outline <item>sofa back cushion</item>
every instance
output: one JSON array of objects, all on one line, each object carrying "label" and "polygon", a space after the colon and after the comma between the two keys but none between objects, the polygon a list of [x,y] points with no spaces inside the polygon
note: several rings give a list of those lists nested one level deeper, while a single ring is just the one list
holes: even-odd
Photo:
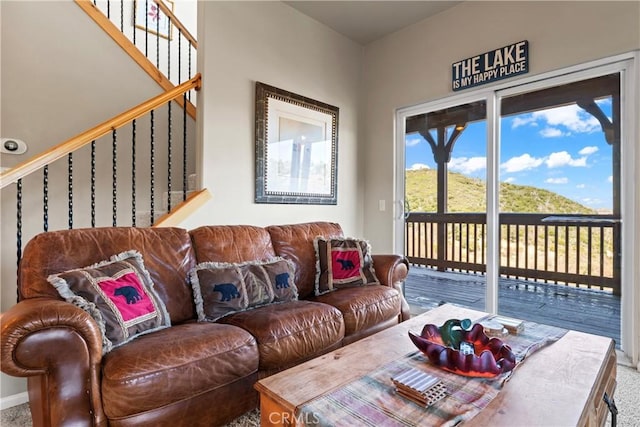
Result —
[{"label": "sofa back cushion", "polygon": [[310,222],[306,223],[285,225],[276,225],[267,227],[276,255],[293,261],[296,268],[295,283],[298,288],[299,298],[303,299],[314,295],[316,270],[316,252],[314,246],[314,240],[316,236],[331,237],[343,237],[343,232],[339,224],[328,222]]},{"label": "sofa back cushion", "polygon": [[107,227],[54,231],[42,233],[32,238],[25,247],[19,270],[19,293],[22,298],[47,297],[60,298],[58,291],[46,280],[51,275],[95,264],[107,260],[112,256],[130,250],[136,250],[141,254],[157,293],[166,306],[172,323],[179,323],[196,317],[192,291],[188,278],[189,273],[196,263],[188,231],[180,228],[154,228]]},{"label": "sofa back cushion", "polygon": [[260,261],[272,259],[276,256],[269,234],[265,228],[247,225],[217,225],[215,226],[204,226],[191,230],[190,233],[195,254],[198,263],[209,262],[241,263],[249,261]]}]

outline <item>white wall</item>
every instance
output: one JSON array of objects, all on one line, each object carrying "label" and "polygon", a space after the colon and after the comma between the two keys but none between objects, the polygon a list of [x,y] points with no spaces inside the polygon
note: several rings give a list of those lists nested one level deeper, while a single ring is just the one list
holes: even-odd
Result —
[{"label": "white wall", "polygon": [[374,246],[383,251],[391,251],[393,247],[393,214],[391,210],[378,212],[378,200],[387,200],[387,205],[403,196],[394,194],[395,162],[389,160],[394,157],[394,114],[397,109],[451,96],[451,64],[462,59],[525,39],[529,41],[530,69],[529,76],[629,51],[640,48],[640,2],[490,2],[468,1],[366,46],[363,67],[363,98],[361,140],[364,150],[365,197],[364,206],[365,215],[364,233]]},{"label": "white wall", "polygon": [[[183,224],[187,229],[204,224],[244,224],[263,225],[325,220],[339,222],[348,235],[360,235],[362,228],[362,183],[358,175],[358,109],[362,47],[281,2],[201,2],[199,18],[200,70],[203,76],[203,87],[199,95],[198,118],[202,132],[202,185],[211,191],[213,198],[206,207]],[[255,178],[255,81],[261,82],[339,107],[338,178],[338,202],[336,206],[254,204]]]}]

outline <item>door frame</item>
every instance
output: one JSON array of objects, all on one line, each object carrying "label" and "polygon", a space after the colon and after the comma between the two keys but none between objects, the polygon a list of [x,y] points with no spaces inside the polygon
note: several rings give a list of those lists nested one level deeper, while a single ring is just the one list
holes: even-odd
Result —
[{"label": "door frame", "polygon": [[499,252],[498,188],[499,184],[500,101],[503,97],[616,72],[621,72],[621,191],[622,239],[621,290],[623,295],[621,307],[621,350],[640,371],[640,263],[632,261],[640,257],[640,187],[633,184],[640,181],[640,124],[637,119],[640,114],[640,75],[638,62],[640,51],[635,51],[532,76],[524,77],[432,101],[397,109],[394,120],[396,157],[394,195],[394,252],[404,254],[405,144],[405,119],[410,116],[472,102],[483,100],[487,103],[487,167],[486,202],[487,208],[486,311],[497,312],[498,297],[497,293]]}]

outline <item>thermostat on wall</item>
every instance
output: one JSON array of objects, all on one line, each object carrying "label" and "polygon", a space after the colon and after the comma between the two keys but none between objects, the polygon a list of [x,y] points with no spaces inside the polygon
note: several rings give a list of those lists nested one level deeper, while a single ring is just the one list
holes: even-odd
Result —
[{"label": "thermostat on wall", "polygon": [[25,153],[27,150],[27,146],[25,142],[21,140],[13,138],[1,138],[1,143],[0,147],[1,153],[6,154],[13,154],[17,155]]}]

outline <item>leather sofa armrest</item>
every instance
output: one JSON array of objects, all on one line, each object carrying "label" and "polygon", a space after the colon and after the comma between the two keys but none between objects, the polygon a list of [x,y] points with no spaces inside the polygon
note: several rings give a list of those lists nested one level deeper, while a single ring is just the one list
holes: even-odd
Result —
[{"label": "leather sofa armrest", "polygon": [[24,299],[0,316],[0,338],[1,370],[6,374],[19,377],[28,377],[30,406],[34,425],[106,425],[100,394],[100,379],[102,352],[102,336],[98,325],[89,314],[77,307],[64,301],[46,298]]},{"label": "leather sofa armrest", "polygon": [[378,278],[382,285],[393,287],[399,291],[402,298],[402,304],[400,317],[400,321],[404,321],[410,319],[410,308],[404,296],[403,287],[403,283],[407,276],[409,271],[409,263],[405,256],[397,255],[389,255],[379,254],[377,255],[372,255],[374,269]]}]

